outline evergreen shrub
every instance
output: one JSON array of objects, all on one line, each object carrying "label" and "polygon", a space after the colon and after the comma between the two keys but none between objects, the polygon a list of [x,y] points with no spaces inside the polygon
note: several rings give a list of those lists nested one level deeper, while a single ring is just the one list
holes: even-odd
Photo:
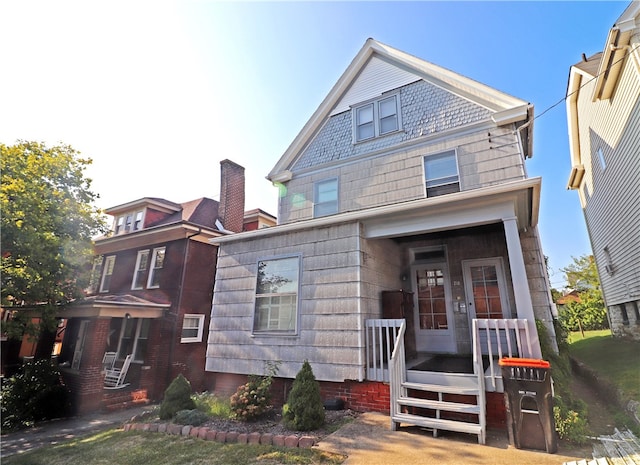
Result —
[{"label": "evergreen shrub", "polygon": [[181,410],[192,410],[196,408],[195,403],[191,397],[191,386],[189,381],[180,373],[170,384],[165,391],[163,400],[160,406],[159,418],[164,420],[171,419]]},{"label": "evergreen shrub", "polygon": [[283,422],[287,427],[300,431],[307,431],[314,430],[322,426],[325,421],[325,413],[323,404],[320,393],[320,388],[319,384],[316,380],[311,367],[306,359],[301,369],[296,376],[289,394],[287,403],[283,407]]}]

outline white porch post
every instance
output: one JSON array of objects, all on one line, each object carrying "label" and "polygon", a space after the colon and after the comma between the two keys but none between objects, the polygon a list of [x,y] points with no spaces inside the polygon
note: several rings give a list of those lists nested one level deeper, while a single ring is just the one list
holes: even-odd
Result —
[{"label": "white porch post", "polygon": [[527,319],[529,326],[529,331],[533,349],[532,357],[537,358],[542,358],[539,341],[535,324],[535,319],[526,271],[518,229],[516,217],[502,218],[504,226],[510,268],[518,318]]}]

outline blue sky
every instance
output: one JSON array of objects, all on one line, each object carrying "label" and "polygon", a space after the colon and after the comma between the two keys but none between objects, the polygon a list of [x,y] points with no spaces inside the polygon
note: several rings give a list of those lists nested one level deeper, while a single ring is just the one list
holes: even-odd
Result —
[{"label": "blue sky", "polygon": [[219,161],[228,158],[246,167],[247,209],[260,208],[276,214],[277,192],[265,177],[369,37],[532,103],[535,107],[534,156],[528,163],[529,176],[543,176],[540,224],[544,252],[550,259],[552,285],[562,287],[561,268],[571,263],[571,257],[591,252],[577,193],[565,190],[570,167],[565,102],[540,115],[565,97],[570,65],[602,49],[609,29],[629,3],[613,1],[601,2],[259,2],[167,1],[55,2],[26,0],[0,3],[0,55],[5,69],[0,74],[0,142],[11,144],[20,139],[67,143],[95,161],[86,174],[93,179],[92,189],[101,195],[97,206],[107,208],[149,195],[179,202],[205,197],[219,198]]}]

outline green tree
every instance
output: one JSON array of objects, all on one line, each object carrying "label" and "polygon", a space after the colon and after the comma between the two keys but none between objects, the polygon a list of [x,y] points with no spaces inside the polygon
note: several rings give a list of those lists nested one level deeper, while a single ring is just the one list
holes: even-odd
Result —
[{"label": "green tree", "polygon": [[577,331],[608,328],[608,323],[606,310],[598,276],[594,256],[586,255],[577,258],[573,257],[573,263],[563,269],[569,287],[578,291],[579,301],[569,302],[559,308],[560,320],[568,330]]},{"label": "green tree", "polygon": [[319,383],[316,380],[309,362],[305,360],[301,369],[296,376],[289,394],[287,402],[283,407],[283,421],[286,426],[301,431],[308,431],[316,429],[323,425],[325,421],[325,416],[324,407],[322,402]]},{"label": "green tree", "polygon": [[11,337],[21,337],[24,332],[37,337],[43,328],[51,329],[55,309],[81,296],[88,284],[92,254],[91,237],[105,230],[104,221],[93,203],[99,196],[90,190],[91,180],[84,176],[84,170],[93,161],[79,157],[79,153],[67,145],[47,146],[40,142],[19,141],[11,147],[0,143],[0,207],[2,212],[1,223],[1,301],[4,308],[36,307],[42,323],[32,326],[23,312],[14,312],[15,319],[2,328]]}]

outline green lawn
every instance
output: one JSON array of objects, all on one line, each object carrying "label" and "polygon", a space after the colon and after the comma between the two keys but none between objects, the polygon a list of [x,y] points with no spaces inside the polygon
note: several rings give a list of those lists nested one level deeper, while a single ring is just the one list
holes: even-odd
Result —
[{"label": "green lawn", "polygon": [[344,457],[319,451],[314,449],[280,448],[268,446],[229,444],[224,444],[192,438],[156,433],[149,433],[134,431],[110,430],[87,437],[9,457],[2,460],[3,465],[112,465],[116,464],[137,465],[242,465],[255,464],[266,465],[289,464],[315,464],[338,465],[344,461]]},{"label": "green lawn", "polygon": [[600,331],[586,331],[584,339],[579,332],[571,333],[569,351],[571,356],[580,361],[595,371],[605,379],[617,386],[624,393],[623,396],[625,400],[633,399],[640,402],[640,342],[613,338],[609,330]]}]

